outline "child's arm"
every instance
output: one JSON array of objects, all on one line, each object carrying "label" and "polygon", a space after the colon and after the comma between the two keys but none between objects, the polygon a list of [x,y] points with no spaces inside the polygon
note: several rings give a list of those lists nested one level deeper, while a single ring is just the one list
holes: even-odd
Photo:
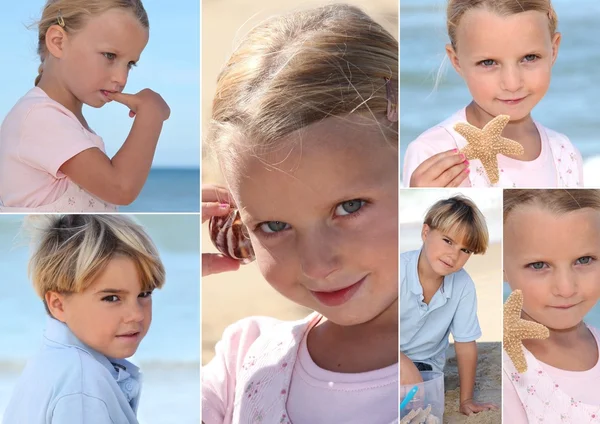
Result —
[{"label": "child's arm", "polygon": [[100,424],[112,423],[116,417],[111,417],[104,400],[81,393],[67,395],[60,398],[52,411],[48,411],[48,414],[51,418],[50,424],[69,424],[73,423]]},{"label": "child's arm", "polygon": [[400,352],[400,381],[402,386],[407,385],[412,385],[424,382],[423,381],[422,377],[416,366],[414,364],[404,353]]},{"label": "child's arm", "polygon": [[163,123],[170,116],[170,109],[161,96],[149,89],[145,89],[134,95],[119,93],[110,94],[110,98],[129,107],[131,116],[135,118],[132,128],[123,145],[111,160],[103,152],[95,148],[84,150],[67,161],[60,167],[61,171],[77,184],[106,202],[121,205],[130,204],[137,198],[148,176]]},{"label": "child's arm", "polygon": [[491,409],[497,409],[497,405],[490,403],[485,403],[479,404],[473,399],[477,362],[477,346],[475,341],[470,342],[454,342],[455,349],[458,366],[458,370],[460,383],[460,405],[459,409],[462,414],[469,415]]}]

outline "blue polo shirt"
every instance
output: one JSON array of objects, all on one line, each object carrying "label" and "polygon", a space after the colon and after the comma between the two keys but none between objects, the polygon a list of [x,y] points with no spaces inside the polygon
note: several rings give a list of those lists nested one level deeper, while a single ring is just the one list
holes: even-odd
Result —
[{"label": "blue polo shirt", "polygon": [[449,344],[450,332],[456,342],[471,342],[482,336],[477,316],[477,301],[474,283],[464,269],[458,271],[445,277],[442,285],[434,295],[428,305],[424,303],[423,289],[419,280],[417,267],[420,250],[401,253],[400,276],[401,280],[400,289],[400,350],[412,360],[429,364],[433,367],[433,371],[443,371],[446,359],[445,355]]},{"label": "blue polo shirt", "polygon": [[140,374],[137,367],[125,360],[110,359],[83,344],[69,329],[65,324],[49,317],[41,349],[37,356],[28,362],[15,388],[3,418],[3,423],[8,424],[24,423],[31,424],[138,424],[136,415],[140,394]]}]

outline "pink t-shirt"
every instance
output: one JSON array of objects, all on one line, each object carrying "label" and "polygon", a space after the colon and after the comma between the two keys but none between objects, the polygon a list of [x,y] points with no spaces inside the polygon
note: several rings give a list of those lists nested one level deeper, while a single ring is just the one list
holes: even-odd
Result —
[{"label": "pink t-shirt", "polygon": [[[202,421],[206,424],[250,423],[259,418],[265,423],[322,424],[338,423],[351,424],[386,424],[398,422],[398,364],[366,373],[348,374],[327,371],[317,366],[312,360],[308,351],[306,341],[307,334],[322,317],[314,313],[298,325],[264,317],[252,317],[239,321],[228,328],[216,347],[216,357],[202,369]],[[294,338],[294,342],[288,344],[287,340]],[[269,421],[273,416],[278,421]]]},{"label": "pink t-shirt", "polygon": [[[543,416],[548,423],[559,422],[565,422],[561,414],[567,416],[569,408],[581,409],[584,404],[590,409],[590,420],[585,422],[600,422],[600,384],[600,359],[593,368],[586,371],[568,371],[553,367],[534,358],[527,350],[528,368],[526,375],[509,372],[507,368],[504,369],[505,379],[503,386],[503,421],[515,424],[528,423],[528,417],[522,401],[514,385],[522,379],[527,379],[527,394],[532,397],[547,390],[542,385],[551,384],[550,392],[555,391],[556,395],[554,398],[545,399],[541,402],[531,402],[527,405],[530,408],[542,407],[548,410],[531,410],[529,414]],[[595,328],[589,327],[596,340],[597,345],[600,351],[599,334]],[[562,405],[562,397],[569,399],[570,405],[564,406],[564,411],[560,409]],[[596,404],[597,408],[588,407]],[[509,360],[504,352],[505,360]]]},{"label": "pink t-shirt", "polygon": [[86,149],[97,148],[104,152],[105,148],[102,139],[92,132],[86,130],[73,113],[57,102],[49,98],[42,89],[35,87],[21,98],[8,114],[0,127],[0,204],[12,207],[33,208],[54,202],[67,191],[70,181],[59,169],[68,160]]},{"label": "pink t-shirt", "polygon": [[[566,136],[546,128],[537,122],[535,123],[541,138],[541,153],[537,158],[531,161],[523,161],[507,157],[503,155],[498,155],[498,163],[500,171],[500,180],[496,187],[547,188],[560,187],[558,171],[555,160],[564,161],[574,161],[572,168],[578,173],[579,181],[583,181],[583,163],[581,155],[571,144]],[[404,186],[408,187],[410,183],[410,178],[417,167],[428,158],[438,153],[458,148],[459,149],[466,145],[466,140],[453,129],[455,123],[466,122],[466,111],[464,107],[446,120],[426,131],[422,134],[408,146],[405,154],[402,181]],[[553,157],[552,145],[567,147],[575,154],[557,158]],[[483,168],[479,160],[473,160],[470,165],[471,173],[483,173]],[[461,187],[468,187],[472,185],[469,177],[461,183]]]}]

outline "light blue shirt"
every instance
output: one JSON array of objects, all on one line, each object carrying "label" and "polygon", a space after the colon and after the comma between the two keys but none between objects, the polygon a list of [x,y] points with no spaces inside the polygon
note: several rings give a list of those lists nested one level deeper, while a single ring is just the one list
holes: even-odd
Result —
[{"label": "light blue shirt", "polygon": [[444,277],[443,283],[427,305],[424,301],[423,290],[418,275],[417,267],[420,250],[401,253],[400,274],[401,278],[400,293],[400,350],[414,362],[423,362],[431,365],[434,371],[443,371],[446,359],[445,355],[449,344],[450,332],[456,342],[471,342],[482,336],[477,316],[477,301],[474,283],[464,269]]},{"label": "light blue shirt", "polygon": [[69,329],[65,324],[49,317],[41,350],[26,366],[15,388],[3,418],[3,424],[138,424],[136,415],[141,389],[139,369],[126,360],[109,359],[82,343]]}]

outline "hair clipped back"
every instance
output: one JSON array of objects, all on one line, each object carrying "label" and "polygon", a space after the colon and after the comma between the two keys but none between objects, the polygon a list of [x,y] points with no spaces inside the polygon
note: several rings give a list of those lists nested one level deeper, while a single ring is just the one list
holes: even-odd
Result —
[{"label": "hair clipped back", "polygon": [[[358,8],[340,3],[303,11],[297,11],[270,19],[253,29],[242,41],[220,73],[218,79],[207,143],[220,156],[230,154],[238,148],[249,150],[269,148],[281,138],[295,131],[331,116],[344,117],[353,113],[366,113],[383,123],[384,131],[397,143],[397,123],[386,122],[388,102],[386,95],[386,78],[397,92],[398,81],[398,42],[392,35]],[[236,137],[241,139],[236,145],[232,143]]]},{"label": "hair clipped back", "polygon": [[469,250],[476,254],[485,253],[489,243],[489,236],[485,218],[479,209],[473,201],[466,197],[461,195],[457,195],[447,199],[441,200],[435,203],[427,212],[424,223],[434,230],[437,230],[443,233],[454,233],[462,237],[462,240],[454,240],[458,242],[461,241]]},{"label": "hair clipped back", "polygon": [[34,238],[34,248],[29,265],[29,274],[38,295],[43,299],[48,291],[63,293],[79,293],[91,285],[96,277],[100,274],[111,259],[120,256],[128,257],[135,262],[141,281],[141,290],[146,291],[162,287],[165,281],[165,271],[155,246],[141,226],[123,215],[61,215],[31,216],[26,219],[26,225],[32,231],[37,234]]},{"label": "hair clipped back", "polygon": [[503,191],[504,202],[503,205],[503,218],[505,223],[510,214],[521,206],[536,205],[553,213],[562,214],[585,208],[592,208],[600,211],[600,190],[595,189],[511,189]]},{"label": "hair clipped back", "polygon": [[43,71],[43,65],[47,54],[46,45],[46,33],[51,26],[64,22],[64,30],[68,33],[74,33],[81,29],[89,18],[103,13],[114,8],[130,10],[139,21],[144,28],[149,28],[149,23],[148,16],[141,0],[48,0],[43,10],[41,18],[38,23],[38,45],[37,52],[40,57],[41,63],[38,69],[38,75],[35,81],[35,86],[37,86],[41,78]]},{"label": "hair clipped back", "polygon": [[502,16],[506,16],[529,11],[536,11],[541,12],[547,15],[549,20],[549,30],[551,35],[555,34],[558,24],[558,18],[550,0],[449,0],[447,8],[447,27],[448,33],[451,43],[455,50],[457,49],[456,30],[464,14],[469,10],[475,8],[480,8],[489,10]]}]

